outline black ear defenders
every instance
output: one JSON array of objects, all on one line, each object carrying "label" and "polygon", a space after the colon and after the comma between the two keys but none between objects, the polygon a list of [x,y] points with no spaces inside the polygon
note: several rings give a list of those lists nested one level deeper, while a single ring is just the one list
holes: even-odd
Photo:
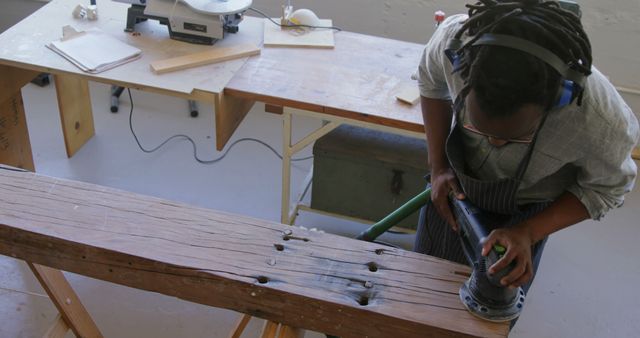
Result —
[{"label": "black ear defenders", "polygon": [[470,42],[472,46],[498,46],[510,48],[518,50],[536,57],[550,66],[558,72],[562,78],[562,80],[554,106],[554,108],[560,108],[569,105],[583,90],[586,79],[585,75],[570,68],[570,66],[554,53],[539,45],[524,39],[508,35],[486,33],[465,44],[462,40],[455,38],[450,40],[444,53],[457,71],[463,51]]}]

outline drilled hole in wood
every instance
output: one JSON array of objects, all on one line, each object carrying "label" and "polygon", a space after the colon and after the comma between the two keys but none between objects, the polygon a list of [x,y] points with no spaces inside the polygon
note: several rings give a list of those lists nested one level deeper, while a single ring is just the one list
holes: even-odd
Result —
[{"label": "drilled hole in wood", "polygon": [[376,249],[375,252],[377,255],[381,255],[383,254],[385,250],[383,249]]},{"label": "drilled hole in wood", "polygon": [[372,262],[368,263],[367,265],[369,269],[369,271],[374,272],[378,271],[378,267],[376,263]]},{"label": "drilled hole in wood", "polygon": [[86,256],[84,255],[83,254],[82,259],[86,259]]},{"label": "drilled hole in wood", "polygon": [[362,306],[367,306],[369,303],[369,297],[367,296],[363,296],[359,299],[358,303]]},{"label": "drilled hole in wood", "polygon": [[265,284],[270,280],[265,276],[260,276],[256,278],[260,284]]},{"label": "drilled hole in wood", "polygon": [[284,245],[278,244],[274,244],[274,248],[275,247],[277,251],[283,251],[284,249]]},{"label": "drilled hole in wood", "polygon": [[112,273],[113,271],[114,270],[110,268],[109,271],[110,272]]},{"label": "drilled hole in wood", "polygon": [[283,238],[283,240],[287,241],[291,239],[290,238],[289,235],[284,235]]}]

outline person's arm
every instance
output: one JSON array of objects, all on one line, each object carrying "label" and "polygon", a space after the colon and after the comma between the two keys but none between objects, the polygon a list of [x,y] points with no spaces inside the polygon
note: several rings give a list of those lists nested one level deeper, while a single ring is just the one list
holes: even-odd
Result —
[{"label": "person's arm", "polygon": [[489,268],[489,273],[495,273],[503,269],[515,260],[516,265],[510,274],[504,277],[501,281],[504,286],[518,287],[528,282],[533,276],[532,254],[531,249],[534,244],[555,232],[590,218],[588,210],[576,196],[569,192],[565,192],[546,209],[522,223],[510,228],[503,228],[492,231],[483,244],[482,255],[486,256],[495,244],[503,245],[507,250],[501,259]]},{"label": "person's arm", "polygon": [[439,214],[457,231],[457,226],[448,202],[448,197],[450,190],[454,192],[458,198],[464,198],[455,175],[449,164],[445,149],[446,140],[451,128],[453,114],[450,100],[433,99],[421,96],[421,105],[427,141],[428,152],[428,156],[431,167],[431,198]]},{"label": "person's arm", "polygon": [[[598,118],[596,123],[586,124],[584,128],[586,137],[582,137],[582,148],[575,150],[584,152],[580,158],[572,164],[578,168],[575,184],[569,186],[564,193],[542,212],[526,221],[512,228],[494,231],[488,237],[483,247],[483,254],[487,254],[492,246],[498,243],[508,248],[505,257],[491,267],[490,272],[498,271],[515,260],[516,266],[512,273],[504,278],[504,285],[519,286],[529,281],[533,273],[531,261],[531,246],[551,234],[588,218],[599,220],[611,209],[622,206],[625,194],[632,190],[637,174],[637,167],[630,155],[640,136],[638,122],[631,110],[617,94],[612,85],[605,83],[604,89],[609,88],[611,95],[603,95],[607,100],[596,101],[586,98],[583,104],[586,113],[590,113]],[[606,81],[602,75],[594,71],[593,76],[599,76],[602,81]]]},{"label": "person's arm", "polygon": [[467,16],[463,15],[453,15],[446,19],[437,29],[425,47],[418,69],[417,76],[421,97],[421,105],[427,139],[428,153],[431,169],[431,181],[432,189],[431,198],[438,212],[452,227],[457,228],[448,203],[448,194],[452,190],[458,193],[458,198],[463,198],[455,175],[450,167],[445,151],[445,143],[450,131],[453,114],[452,109],[452,98],[446,74],[452,71],[450,63],[444,53],[447,43],[455,34]]}]

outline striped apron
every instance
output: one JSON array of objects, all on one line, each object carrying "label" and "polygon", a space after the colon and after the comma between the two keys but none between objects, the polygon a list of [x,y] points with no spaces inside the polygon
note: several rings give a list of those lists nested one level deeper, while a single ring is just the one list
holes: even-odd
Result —
[{"label": "striped apron", "polygon": [[[454,126],[446,142],[446,151],[451,167],[454,171],[467,198],[479,208],[491,212],[506,215],[504,223],[495,225],[495,228],[508,227],[518,224],[544,210],[551,202],[532,203],[519,207],[516,202],[516,193],[529,163],[537,137],[537,133],[518,167],[516,177],[489,181],[483,181],[475,178],[465,171],[465,159],[461,128]],[[414,248],[413,251],[468,265],[458,234],[451,227],[439,214],[431,200],[421,210]],[[532,260],[534,277],[537,270],[546,240],[545,238],[534,245],[532,249]],[[527,292],[533,279],[522,288]]]}]

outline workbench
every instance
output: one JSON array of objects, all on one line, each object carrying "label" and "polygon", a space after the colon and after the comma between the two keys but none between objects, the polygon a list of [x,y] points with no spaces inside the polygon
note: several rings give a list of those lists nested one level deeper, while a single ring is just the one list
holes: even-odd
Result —
[{"label": "workbench", "polygon": [[[298,207],[290,208],[290,172],[291,156],[344,122],[423,138],[422,119],[418,107],[397,102],[394,95],[408,86],[416,86],[410,78],[416,68],[422,47],[415,44],[345,32],[335,34],[335,50],[264,48],[261,56],[199,67],[156,76],[149,69],[149,62],[202,51],[212,47],[192,45],[168,39],[167,28],[154,22],[147,22],[136,27],[138,34],[124,33],[127,5],[108,1],[100,3],[98,21],[72,19],[71,12],[77,3],[72,0],[54,0],[0,36],[0,162],[35,171],[20,89],[41,72],[53,74],[67,156],[71,157],[95,134],[88,82],[93,81],[206,102],[214,106],[216,146],[221,151],[256,100],[266,103],[269,111],[283,113],[283,179],[282,224],[292,224]],[[44,46],[52,41],[61,38],[64,25],[71,25],[80,30],[96,27],[143,51],[141,59],[99,74],[86,74]],[[98,275],[74,263],[62,265],[27,254],[22,256],[16,254],[14,243],[8,243],[2,252],[25,260],[62,314],[48,334],[63,334],[69,327],[79,336],[100,337],[99,331],[60,271],[49,267],[58,268],[148,290],[146,286]],[[211,305],[229,308],[294,326],[281,325],[281,332],[299,335],[298,327],[334,332],[332,328],[284,317],[279,311],[234,306],[154,289],[159,292]],[[238,34],[231,34],[215,46],[227,46],[240,43],[261,43],[263,19],[245,17]],[[324,126],[295,144],[291,144],[291,120],[294,115],[312,116],[326,122]],[[506,331],[504,325],[489,325],[467,317],[473,326],[462,334],[502,336]],[[451,303],[457,303],[454,317],[461,315],[469,317],[459,306],[453,286],[448,295]],[[264,331],[265,336],[278,330],[279,323],[268,321]],[[435,334],[452,334],[448,324],[444,330],[438,325],[433,325]],[[241,332],[249,317],[245,315],[238,324],[237,332]],[[462,272],[462,277],[454,279],[456,285],[465,278]],[[448,264],[436,260],[436,266]]]},{"label": "workbench", "polygon": [[[424,138],[422,119],[418,104],[413,106],[397,101],[394,94],[417,84],[410,77],[416,70],[423,46],[417,44],[347,32],[335,33],[335,49],[279,48],[264,48],[260,56],[189,69],[169,74],[155,75],[149,69],[149,62],[202,51],[210,47],[189,44],[168,39],[167,28],[154,22],[138,25],[139,36],[124,33],[127,5],[106,1],[100,3],[99,18],[96,22],[73,19],[70,14],[77,3],[72,0],[55,0],[21,22],[0,35],[0,85],[3,91],[0,103],[11,97],[11,119],[24,121],[22,103],[18,90],[41,71],[54,74],[65,146],[69,158],[95,134],[88,85],[89,80],[206,102],[214,106],[216,149],[222,150],[255,101],[265,102],[269,111],[283,113],[283,152],[281,222],[288,224],[294,223],[303,192],[292,205],[290,195],[290,169],[292,156],[343,123]],[[81,30],[97,27],[143,51],[141,59],[100,74],[86,74],[44,46],[61,37],[62,27],[70,24]],[[19,123],[10,130],[0,131],[11,145],[10,150],[0,155],[4,162],[21,167],[33,167],[26,123]],[[247,42],[261,44],[263,19],[245,17],[238,34],[230,34],[215,46],[226,46]],[[294,115],[312,116],[327,123],[322,127],[293,145],[291,139],[291,120]],[[304,192],[310,183],[310,174],[303,185]]]}]

